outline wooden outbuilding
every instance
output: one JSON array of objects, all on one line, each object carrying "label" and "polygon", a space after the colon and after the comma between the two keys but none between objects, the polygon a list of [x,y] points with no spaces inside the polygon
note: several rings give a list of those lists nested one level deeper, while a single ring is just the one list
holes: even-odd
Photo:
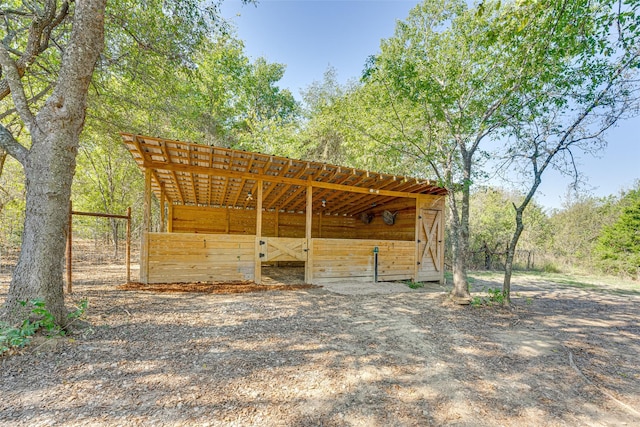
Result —
[{"label": "wooden outbuilding", "polygon": [[[327,164],[138,135],[122,134],[124,143],[145,175],[144,221],[140,265],[140,281],[144,283],[249,280],[261,283],[263,265],[284,261],[305,264],[305,283],[316,284],[343,280],[374,281],[412,280],[417,281],[444,281],[444,211],[446,190],[429,181]],[[152,193],[160,203],[159,224],[151,231]]]}]

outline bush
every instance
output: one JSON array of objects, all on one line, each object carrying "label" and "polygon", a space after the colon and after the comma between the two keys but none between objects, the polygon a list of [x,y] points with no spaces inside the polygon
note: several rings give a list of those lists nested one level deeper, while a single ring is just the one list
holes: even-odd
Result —
[{"label": "bush", "polygon": [[[25,319],[19,327],[14,327],[5,323],[0,323],[0,355],[8,351],[13,348],[21,348],[27,345],[31,342],[31,338],[39,331],[43,331],[47,337],[60,336],[65,335],[66,331],[61,327],[55,323],[54,317],[49,310],[47,310],[44,301],[39,299],[28,302],[22,301],[19,303],[24,306],[28,304],[34,306],[29,314],[38,320],[33,320],[30,318]],[[82,300],[74,311],[68,314],[67,318],[72,321],[82,316],[86,310],[88,305],[87,300]]]}]

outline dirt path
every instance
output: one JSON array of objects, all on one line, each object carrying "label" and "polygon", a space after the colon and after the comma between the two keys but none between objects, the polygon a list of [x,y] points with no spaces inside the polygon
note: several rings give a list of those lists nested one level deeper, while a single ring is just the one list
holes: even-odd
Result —
[{"label": "dirt path", "polygon": [[[571,288],[550,288],[548,284],[529,282],[517,285],[514,311],[446,305],[443,292],[435,288],[416,290],[398,288],[394,293],[346,294],[324,288],[237,294],[176,294],[118,290],[112,285],[76,286],[75,298],[89,298],[88,326],[73,337],[52,340],[0,361],[0,426],[73,425],[136,425],[413,426],[631,426],[640,424],[640,408],[640,336],[638,294],[614,295]],[[0,283],[0,302],[8,287]]]}]

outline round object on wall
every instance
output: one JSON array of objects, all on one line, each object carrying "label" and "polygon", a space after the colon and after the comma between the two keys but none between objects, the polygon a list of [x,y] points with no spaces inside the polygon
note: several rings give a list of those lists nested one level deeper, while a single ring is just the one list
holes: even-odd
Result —
[{"label": "round object on wall", "polygon": [[361,221],[365,224],[370,224],[373,219],[375,215],[372,213],[363,212],[361,215]]},{"label": "round object on wall", "polygon": [[390,211],[386,210],[383,213],[382,218],[383,216],[383,221],[388,225],[394,225],[396,217],[398,213],[399,212],[391,213]]}]

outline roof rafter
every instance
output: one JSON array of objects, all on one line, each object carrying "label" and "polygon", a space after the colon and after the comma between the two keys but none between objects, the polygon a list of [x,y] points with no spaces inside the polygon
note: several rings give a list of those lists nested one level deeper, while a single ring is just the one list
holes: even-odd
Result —
[{"label": "roof rafter", "polygon": [[189,143],[159,138],[122,133],[123,141],[140,168],[152,170],[153,190],[158,197],[161,191],[174,203],[193,205],[224,206],[231,208],[255,209],[255,203],[248,196],[249,191],[255,192],[258,180],[263,182],[263,208],[290,211],[304,210],[307,202],[298,197],[309,186],[314,187],[313,198],[314,207],[325,199],[326,210],[335,215],[356,215],[374,203],[389,202],[396,198],[416,198],[424,194],[444,195],[446,190],[429,181],[406,177],[317,162],[298,160],[271,155]]}]

